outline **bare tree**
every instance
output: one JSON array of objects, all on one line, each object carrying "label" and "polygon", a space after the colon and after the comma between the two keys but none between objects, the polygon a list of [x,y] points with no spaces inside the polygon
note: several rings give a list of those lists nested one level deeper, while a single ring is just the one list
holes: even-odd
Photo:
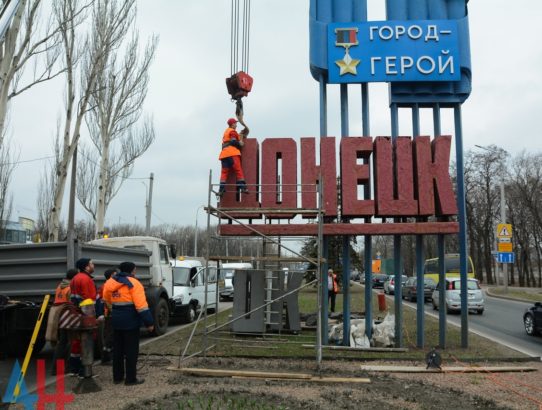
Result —
[{"label": "bare tree", "polygon": [[[42,0],[22,0],[4,37],[0,42],[0,148],[2,145],[9,103],[11,99],[36,85],[58,76],[63,70],[57,63],[59,55],[60,34],[59,25],[48,19],[45,24],[41,24],[44,20],[39,18],[42,4]],[[24,70],[29,63],[33,64],[32,75],[23,76]],[[24,78],[28,83],[22,84]],[[3,6],[5,2],[1,1],[0,5]]]},{"label": "bare tree", "polygon": [[13,162],[9,144],[8,145],[4,139],[4,145],[0,146],[0,237],[2,237],[5,230],[6,223],[10,216],[12,208],[12,198],[9,192],[9,185],[13,171],[15,167],[15,163]]},{"label": "bare tree", "polygon": [[95,151],[85,150],[86,161],[82,161],[78,173],[80,184],[78,188],[78,199],[96,222],[96,236],[103,235],[105,215],[110,201],[118,192],[124,181],[132,172],[135,160],[147,150],[154,140],[155,134],[152,119],[146,118],[140,122],[143,105],[147,94],[149,78],[148,72],[155,53],[157,38],[152,37],[141,56],[138,33],[133,29],[131,37],[125,46],[123,58],[119,58],[119,52],[109,54],[103,71],[99,72],[90,101],[93,109],[86,118],[87,124]]},{"label": "bare tree", "polygon": [[92,0],[91,22],[89,30],[85,33],[83,24],[86,16],[85,9],[90,4],[77,0],[57,0],[54,5],[54,11],[58,22],[65,22],[61,26],[61,34],[64,51],[63,58],[64,68],[66,73],[65,118],[61,143],[61,158],[56,170],[58,180],[54,190],[54,199],[49,218],[49,240],[57,240],[60,226],[60,216],[69,166],[79,141],[81,133],[81,128],[84,118],[88,111],[93,109],[91,100],[99,74],[103,72],[108,60],[108,56],[117,50],[130,27],[135,16],[135,0],[116,1],[102,0]]},{"label": "bare tree", "polygon": [[58,175],[57,171],[61,157],[61,153],[60,134],[59,130],[60,126],[60,120],[57,124],[57,130],[53,145],[54,156],[52,160],[45,164],[41,174],[38,186],[38,195],[36,203],[38,211],[38,216],[35,229],[40,241],[48,239],[50,234],[48,221],[49,219],[49,213],[53,205],[54,198],[53,194],[58,180]]}]

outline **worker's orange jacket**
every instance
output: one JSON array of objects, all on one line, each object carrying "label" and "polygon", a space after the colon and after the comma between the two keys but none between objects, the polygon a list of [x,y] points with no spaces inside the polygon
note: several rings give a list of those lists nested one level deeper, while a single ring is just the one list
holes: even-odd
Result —
[{"label": "worker's orange jacket", "polygon": [[333,291],[336,295],[339,291],[339,289],[337,279],[337,275],[333,273],[332,275]]},{"label": "worker's orange jacket", "polygon": [[137,279],[124,272],[119,272],[114,275],[104,284],[103,291],[103,298],[106,303],[111,309],[112,325],[114,329],[125,330],[138,329],[141,325],[142,321],[146,327],[153,325],[153,319],[146,300],[144,288]]},{"label": "worker's orange jacket", "polygon": [[71,293],[70,288],[70,281],[67,279],[63,279],[59,285],[57,287],[55,291],[55,296],[54,305],[62,305],[60,304],[70,303],[70,297]]},{"label": "worker's orange jacket", "polygon": [[219,160],[230,157],[235,156],[240,156],[241,152],[239,146],[240,137],[236,130],[232,128],[228,127],[224,132],[222,142],[222,149],[219,158]]}]

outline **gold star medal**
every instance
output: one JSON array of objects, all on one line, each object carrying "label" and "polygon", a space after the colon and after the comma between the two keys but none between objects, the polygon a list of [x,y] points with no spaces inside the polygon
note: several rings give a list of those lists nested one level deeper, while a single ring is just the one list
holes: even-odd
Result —
[{"label": "gold star medal", "polygon": [[360,61],[359,59],[352,59],[350,56],[348,52],[347,52],[343,58],[342,60],[336,60],[335,62],[338,66],[340,69],[340,76],[350,73],[350,74],[357,75],[357,72],[356,68]]}]

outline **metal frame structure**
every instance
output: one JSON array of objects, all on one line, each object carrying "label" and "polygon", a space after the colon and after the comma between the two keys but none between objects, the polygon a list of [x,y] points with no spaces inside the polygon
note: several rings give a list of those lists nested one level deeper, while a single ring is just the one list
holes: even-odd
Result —
[{"label": "metal frame structure", "polygon": [[[323,230],[322,183],[317,184],[318,204],[318,209],[297,210],[284,210],[255,208],[251,209],[243,208],[235,209],[230,207],[226,211],[218,206],[214,206],[211,201],[213,193],[218,196],[217,185],[212,185],[212,171],[209,171],[209,178],[208,202],[205,210],[207,214],[207,244],[205,269],[209,270],[209,263],[211,259],[217,261],[239,259],[231,256],[210,256],[211,226],[211,216],[237,223],[245,227],[263,239],[278,246],[279,256],[275,258],[267,256],[243,258],[244,260],[280,262],[296,260],[310,262],[316,266],[316,279],[286,293],[275,299],[267,298],[264,304],[218,326],[218,309],[215,313],[215,321],[214,325],[207,326],[207,309],[202,309],[199,314],[186,345],[179,360],[179,368],[182,361],[199,354],[206,355],[207,351],[216,345],[208,345],[209,335],[216,332],[237,321],[259,310],[267,308],[276,302],[304,288],[317,283],[318,288],[317,295],[318,312],[322,312],[323,303],[322,296],[322,289],[328,289],[323,284],[326,270],[322,270],[323,261],[322,254]],[[317,260],[305,256],[289,248],[282,243],[280,236],[276,239],[264,234],[244,223],[234,216],[237,211],[246,214],[260,214],[295,213],[316,214],[318,223]],[[318,314],[316,341],[316,359],[319,367],[322,361],[322,329],[327,327],[327,314],[325,320]],[[190,345],[198,325],[203,319],[203,345],[201,350],[186,357],[186,353]],[[280,249],[285,249],[299,258],[280,257]],[[207,307],[208,275],[204,275],[205,293],[204,303]],[[218,288],[217,286],[216,305],[218,307]],[[250,187],[256,190],[260,187]]]}]

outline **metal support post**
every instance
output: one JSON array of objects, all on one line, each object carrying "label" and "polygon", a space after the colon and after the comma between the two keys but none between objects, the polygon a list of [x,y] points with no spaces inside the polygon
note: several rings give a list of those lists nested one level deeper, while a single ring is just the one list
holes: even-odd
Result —
[{"label": "metal support post", "polygon": [[[424,321],[425,317],[424,302],[424,247],[423,236],[417,234],[416,239],[416,267],[417,289],[417,346],[421,348],[424,347]],[[420,122],[419,107],[417,103],[412,106],[412,116],[413,138],[416,138],[420,136]]]},{"label": "metal support post", "polygon": [[462,126],[461,104],[454,105],[454,120],[456,139],[455,143],[456,149],[456,154],[457,190],[458,213],[459,233],[460,274],[461,291],[460,293],[461,303],[461,345],[464,349],[468,347],[468,310],[467,287],[467,248],[466,225],[466,205],[464,183],[463,143]]},{"label": "metal support post", "polygon": [[[447,313],[445,297],[446,293],[446,282],[445,278],[446,274],[445,257],[445,235],[437,235],[438,257],[439,262],[438,266],[439,272],[439,286],[438,284],[439,292],[439,344],[440,348],[445,349],[446,347],[446,341]],[[441,127],[440,104],[436,103],[433,107],[434,139],[441,136]]]},{"label": "metal support post", "polygon": [[438,258],[439,262],[438,266],[439,272],[439,282],[438,286],[439,290],[439,345],[442,349],[446,348],[446,334],[447,318],[446,316],[447,312],[445,296],[446,294],[446,282],[445,278],[446,274],[445,257],[445,239],[444,235],[437,235],[438,249]]},{"label": "metal support post", "polygon": [[425,315],[424,276],[424,250],[423,235],[416,235],[416,271],[417,285],[416,289],[417,315],[417,347],[422,348],[424,347],[424,323]]},{"label": "metal support post", "polygon": [[343,236],[343,253],[342,257],[343,273],[342,281],[343,291],[343,346],[350,346],[350,263],[349,240],[349,236]]},{"label": "metal support post", "polygon": [[322,271],[320,276],[322,283],[321,291],[322,295],[322,307],[320,311],[321,318],[322,324],[321,328],[322,332],[322,342],[324,345],[328,345],[328,311],[329,299],[328,285],[327,272],[329,268],[329,238],[323,235],[322,244],[322,253],[325,260]]},{"label": "metal support post", "polygon": [[366,234],[364,243],[365,249],[365,306],[365,316],[366,334],[369,340],[371,339],[372,335],[372,237]]},{"label": "metal support post", "polygon": [[[322,290],[324,283],[323,279],[325,274],[322,271],[322,252],[323,230],[322,189],[321,173],[317,187],[318,191],[318,206],[319,210],[318,217],[318,233],[317,258],[318,256],[317,271],[318,284],[317,301],[318,311],[320,313],[317,317],[317,362],[319,369],[322,361],[322,348],[323,324],[327,322],[327,309],[323,309],[323,294]],[[326,312],[325,318],[320,312]],[[324,285],[327,289],[327,280]]]},{"label": "metal support post", "polygon": [[[343,277],[342,283],[343,287],[343,346],[349,346],[350,336],[350,306],[349,299],[350,295],[349,288],[350,266],[349,236],[342,236],[342,255]],[[349,137],[349,121],[348,98],[348,84],[340,84],[340,91],[341,115],[341,131],[342,137]],[[342,222],[345,223],[344,219]]]},{"label": "metal support post", "polygon": [[[403,322],[402,289],[402,268],[401,235],[394,235],[393,239],[394,247],[394,299],[395,321],[395,347],[403,347],[403,339],[402,328]],[[391,105],[391,130],[393,143],[395,143],[399,133],[398,128],[398,107],[395,103]],[[394,194],[397,194],[397,188],[395,180],[394,183]],[[394,172],[397,177],[396,165],[394,160]],[[400,222],[400,218],[396,218],[394,222]],[[395,156],[395,149],[394,151],[394,158]]]},{"label": "metal support post", "polygon": [[401,239],[401,235],[394,235],[393,241],[394,251],[394,299],[395,321],[395,347],[403,347],[402,321],[403,323],[402,314],[402,271],[403,273],[402,264]]},{"label": "metal support post", "polygon": [[[205,269],[204,282],[205,286],[204,305],[203,309],[204,311],[204,324],[203,347],[203,354],[205,358],[207,351],[207,317],[208,295],[208,280],[209,270],[210,248],[209,244],[211,236],[210,219],[210,212],[207,212],[207,240]],[[209,210],[211,207],[212,178],[212,170],[209,170],[208,193],[208,202],[207,209]],[[216,283],[216,292],[218,292],[218,277]],[[218,313],[218,303],[215,307],[215,312]],[[215,319],[215,325],[217,320]]]}]

